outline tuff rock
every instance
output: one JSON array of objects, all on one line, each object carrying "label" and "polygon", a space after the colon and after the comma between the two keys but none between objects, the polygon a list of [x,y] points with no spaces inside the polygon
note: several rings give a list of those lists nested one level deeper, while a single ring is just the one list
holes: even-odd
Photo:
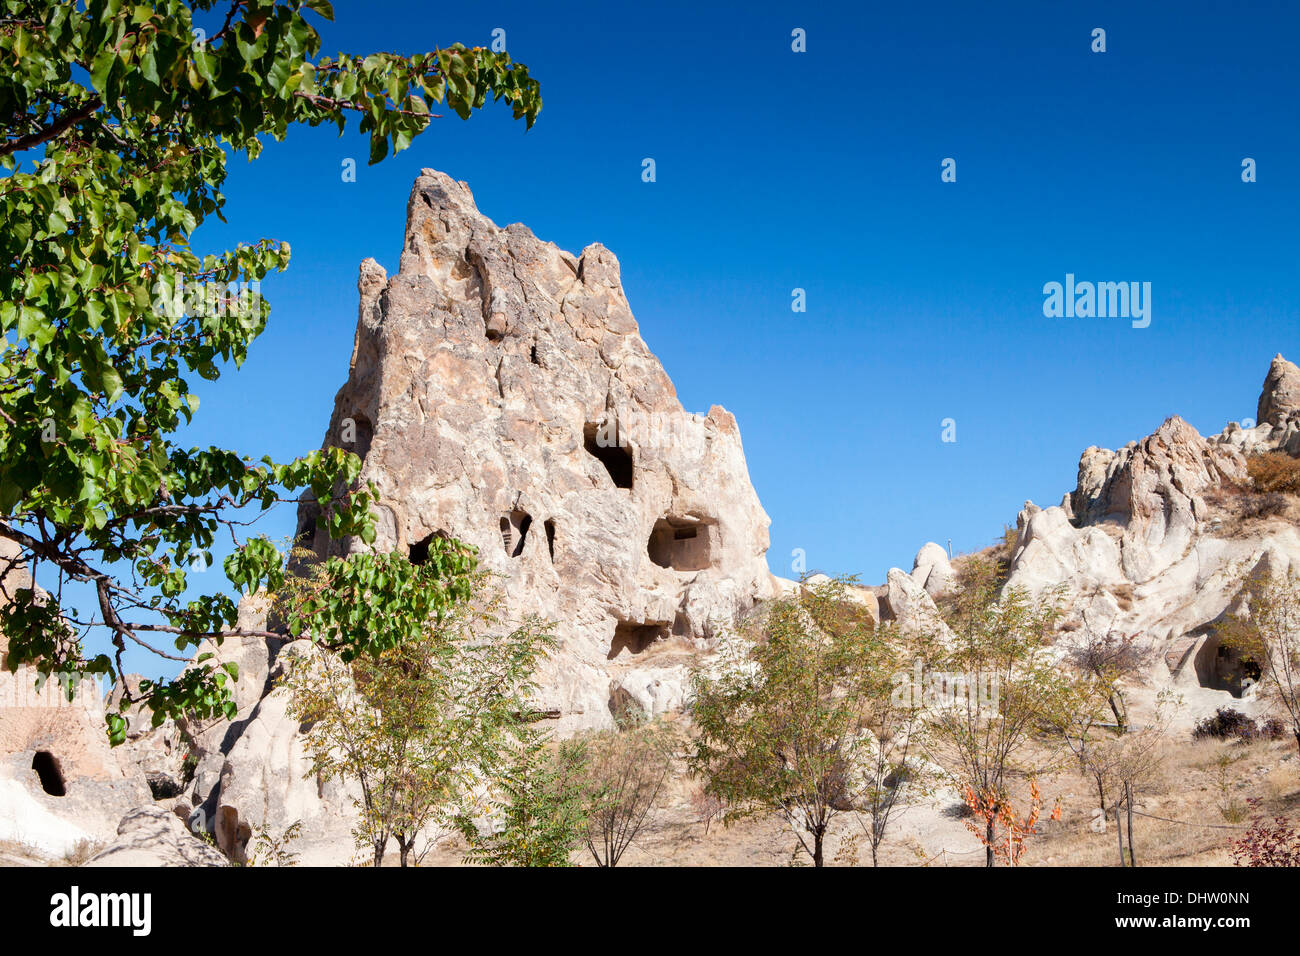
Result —
[{"label": "tuff rock", "polygon": [[[0,633],[0,840],[24,847],[37,857],[60,858],[82,847],[111,840],[124,813],[152,798],[143,773],[108,745],[102,689],[90,678],[67,688],[54,680],[42,682],[34,668],[24,665],[11,672],[7,660],[8,641]],[[0,608],[15,589],[35,586],[27,569],[17,563],[18,548],[6,539],[0,539]]]},{"label": "tuff rock", "polygon": [[[693,645],[706,641],[775,591],[765,560],[769,522],[750,483],[736,419],[716,404],[703,416],[684,410],[667,375],[642,338],[621,286],[619,264],[612,252],[595,243],[575,257],[516,224],[501,229],[479,213],[467,185],[424,169],[411,192],[399,272],[390,278],[373,259],[361,263],[358,324],[348,378],[338,394],[324,445],[345,447],[363,457],[361,480],[374,482],[379,491],[377,551],[398,550],[416,560],[432,535],[450,535],[478,547],[481,563],[500,575],[512,613],[534,612],[555,623],[560,644],[541,672],[542,709],[557,715],[559,731],[612,726],[622,690],[678,681],[651,664],[646,652],[667,641]],[[332,541],[315,526],[320,507],[311,501],[300,508],[298,539],[321,556],[364,547],[359,541]]]}]

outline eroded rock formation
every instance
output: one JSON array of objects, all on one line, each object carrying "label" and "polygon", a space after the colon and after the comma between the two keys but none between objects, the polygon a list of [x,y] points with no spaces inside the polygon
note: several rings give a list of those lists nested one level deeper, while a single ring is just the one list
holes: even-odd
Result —
[{"label": "eroded rock formation", "polygon": [[[684,410],[665,371],[642,339],[621,287],[618,260],[598,243],[574,257],[516,224],[501,229],[479,213],[467,185],[425,169],[412,190],[399,272],[390,278],[373,259],[361,263],[359,319],[348,379],[338,394],[325,443],[355,450],[364,460],[362,478],[378,485],[379,550],[398,549],[418,562],[432,535],[448,534],[477,546],[483,563],[502,576],[510,607],[555,621],[560,645],[542,673],[543,707],[557,714],[561,730],[610,725],[622,699],[636,697],[657,709],[678,695],[646,695],[644,688],[678,679],[653,662],[665,643],[706,640],[774,590],[765,560],[769,522],[749,481],[736,419],[719,405],[698,416]],[[335,542],[316,530],[317,505],[300,509],[299,541],[322,555],[363,547],[358,541]]]},{"label": "eroded rock formation", "polygon": [[[118,823],[127,811],[152,799],[144,777],[121,753],[110,748],[106,734],[104,702],[100,685],[88,678],[70,687],[55,680],[42,681],[34,668],[21,666],[11,673],[6,660],[8,641],[0,634],[0,839],[25,848],[36,857],[60,858],[83,847],[108,841],[116,834]],[[6,539],[0,539],[0,608],[16,588],[34,587],[28,569],[16,563],[18,549]]]}]

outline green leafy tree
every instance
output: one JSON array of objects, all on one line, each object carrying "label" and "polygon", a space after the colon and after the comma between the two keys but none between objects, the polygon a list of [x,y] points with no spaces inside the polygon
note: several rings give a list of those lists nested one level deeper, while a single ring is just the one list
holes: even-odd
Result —
[{"label": "green leafy tree", "polygon": [[691,712],[697,732],[687,766],[706,782],[706,790],[728,808],[724,822],[759,813],[778,813],[794,833],[799,847],[817,867],[824,865],[824,842],[833,819],[860,806],[874,776],[863,774],[874,745],[870,725],[872,689],[879,668],[881,635],[868,612],[849,597],[847,579],[803,584],[794,594],[771,601],[744,640],[734,637],[723,644],[716,667],[693,671]]},{"label": "green leafy tree", "polygon": [[[992,561],[972,560],[963,571],[958,591],[948,604],[943,617],[952,634],[930,634],[926,651],[928,666],[965,689],[931,711],[928,717],[927,752],[960,791],[973,793],[986,804],[1004,806],[1010,799],[1009,783],[1012,775],[1041,773],[1053,761],[1030,755],[1037,741],[1049,755],[1060,739],[1051,736],[1075,684],[1047,651],[1059,616],[1057,594],[1035,602],[1021,589],[1002,587],[999,568]],[[986,817],[986,865],[993,867],[996,856],[998,816],[993,814]]]},{"label": "green leafy tree", "polygon": [[[151,0],[0,0],[0,165],[0,355],[0,536],[18,545],[8,567],[26,563],[46,589],[22,588],[6,596],[3,624],[11,667],[32,663],[44,674],[121,676],[123,655],[130,641],[168,658],[185,661],[199,642],[238,633],[235,597],[222,591],[188,598],[189,568],[228,533],[236,546],[223,568],[234,592],[281,587],[283,556],[266,537],[241,538],[240,530],[278,502],[309,493],[325,504],[319,522],[331,535],[373,540],[372,490],[353,487],[360,461],[335,447],[282,464],[222,449],[183,447],[173,435],[198,409],[187,378],[217,379],[225,362],[238,367],[269,318],[259,282],[289,263],[288,245],[265,239],[211,255],[193,252],[190,237],[211,215],[221,218],[226,164],[236,154],[257,158],[265,138],[283,139],[293,124],[346,126],[353,115],[369,138],[371,163],[403,148],[431,124],[431,105],[444,102],[463,119],[493,97],[531,126],[542,106],[537,83],[505,53],[456,46],[408,57],[388,53],[319,57],[321,39],[308,16],[333,17],[326,0]],[[205,660],[171,681],[148,682],[121,697],[121,708],[146,703],[157,721],[186,714],[201,719],[234,712],[229,683],[237,675]],[[64,588],[74,581],[90,589],[94,606],[83,611],[69,605]],[[83,639],[97,627],[112,637],[110,653],[87,655]],[[108,714],[110,740],[124,740],[122,710]],[[380,562],[358,558],[356,575],[383,574]],[[349,640],[367,631],[356,623],[337,632]],[[157,646],[158,639],[173,641],[176,654]],[[392,609],[374,605],[373,620]]]},{"label": "green leafy tree", "polygon": [[516,753],[504,772],[494,776],[492,784],[498,793],[490,807],[488,833],[481,832],[468,815],[462,815],[459,826],[469,845],[464,862],[492,866],[571,867],[571,853],[583,841],[587,822],[583,783],[589,758],[587,745],[581,740],[564,741],[555,746],[548,734],[525,726]]},{"label": "green leafy tree", "polygon": [[[294,581],[282,600],[300,609],[293,625],[318,630],[346,648],[340,655],[300,655],[289,667],[284,681],[292,696],[290,713],[312,729],[305,739],[313,776],[353,781],[360,791],[357,842],[372,851],[374,866],[381,866],[390,838],[397,842],[402,867],[420,860],[417,842],[433,824],[450,823],[473,792],[505,763],[517,743],[537,662],[555,643],[548,627],[532,617],[504,635],[500,614],[501,597],[490,576],[477,570],[473,555],[455,541],[433,539],[427,561],[416,567],[398,556],[381,563],[382,570],[369,581],[341,581],[341,574],[353,575],[354,565],[336,558]],[[422,614],[408,613],[386,622],[392,631],[340,640],[340,631],[372,620],[364,608],[377,586],[422,600],[428,593],[449,595],[450,601],[426,603]],[[378,639],[371,653],[361,651]]]}]

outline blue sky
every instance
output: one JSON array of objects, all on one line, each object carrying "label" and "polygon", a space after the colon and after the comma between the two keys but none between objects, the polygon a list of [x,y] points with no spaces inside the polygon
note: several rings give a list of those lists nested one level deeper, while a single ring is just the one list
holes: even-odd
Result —
[{"label": "blue sky", "polygon": [[[323,32],[326,50],[414,52],[454,42],[486,46],[495,27],[541,83],[545,106],[532,132],[499,107],[462,122],[449,112],[406,151],[373,168],[358,134],[300,128],[254,163],[234,160],[227,186],[229,226],[204,226],[198,249],[270,236],[293,244],[291,269],[263,285],[273,309],[271,324],[241,371],[195,388],[204,403],[188,438],[285,458],[318,447],[346,372],[355,323],[357,263],[367,255],[396,270],[407,194],[420,167],[433,166],[469,183],[483,212],[502,225],[517,221],[572,252],[598,240],[616,252],[640,331],[694,412],[722,403],[739,418],[752,480],[772,521],[771,570],[789,576],[792,549],[804,549],[809,567],[879,581],[931,539],[965,552],[991,543],[1027,499],[1051,505],[1074,486],[1080,451],[1140,439],[1176,412],[1206,433],[1251,415],[1272,354],[1300,355],[1295,286],[1300,245],[1300,77],[1294,52],[1300,9],[1295,3],[704,4],[484,3],[445,6],[342,0]],[[1152,283],[1152,325],[1141,330],[1120,318],[1044,318],[1042,285],[1070,272],[1082,279]],[[283,508],[266,523],[269,534],[288,534],[293,515]],[[1258,182],[1241,182],[1242,158],[1257,160]],[[944,157],[957,160],[957,182],[939,181]],[[807,289],[807,312],[791,312],[793,288]],[[1093,28],[1106,29],[1107,52],[1090,51]],[[357,182],[342,182],[341,162],[357,158]],[[806,30],[807,53],[791,52],[793,28]],[[657,182],[641,182],[643,158],[656,160]],[[941,442],[942,419],[955,419],[957,442]]]}]

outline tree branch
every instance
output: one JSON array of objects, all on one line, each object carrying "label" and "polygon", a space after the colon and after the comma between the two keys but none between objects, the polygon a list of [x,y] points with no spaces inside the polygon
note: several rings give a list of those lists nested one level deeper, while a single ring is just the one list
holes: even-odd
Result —
[{"label": "tree branch", "polygon": [[0,155],[7,155],[36,147],[56,138],[72,126],[90,117],[103,105],[100,97],[95,96],[80,108],[68,111],[48,126],[26,135],[0,145]]}]

